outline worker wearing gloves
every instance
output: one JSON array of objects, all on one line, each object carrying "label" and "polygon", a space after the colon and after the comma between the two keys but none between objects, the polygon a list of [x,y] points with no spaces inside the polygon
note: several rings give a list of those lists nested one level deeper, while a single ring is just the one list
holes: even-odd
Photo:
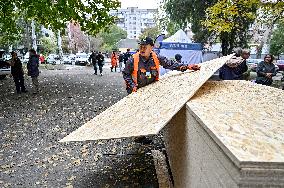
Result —
[{"label": "worker wearing gloves", "polygon": [[167,69],[183,71],[192,70],[196,71],[200,69],[200,65],[185,65],[182,63],[173,60],[169,60],[165,57],[157,55],[153,50],[154,43],[152,39],[148,37],[144,38],[146,39],[141,40],[139,48],[139,52],[133,55],[133,57],[128,60],[126,64],[125,69],[121,72],[123,73],[123,77],[126,83],[126,89],[129,94],[137,91],[137,89],[141,88],[154,82],[159,80],[159,66],[162,66]]}]

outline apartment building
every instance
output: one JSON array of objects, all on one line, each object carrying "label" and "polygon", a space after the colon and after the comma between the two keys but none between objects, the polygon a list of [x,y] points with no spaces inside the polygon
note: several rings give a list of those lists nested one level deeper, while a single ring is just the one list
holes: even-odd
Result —
[{"label": "apartment building", "polygon": [[156,9],[138,9],[138,7],[129,7],[126,9],[111,10],[110,14],[117,17],[117,22],[116,20],[117,26],[118,26],[126,31],[129,39],[134,39],[138,38],[141,33],[147,28],[154,27],[156,24],[154,20],[155,14],[156,14],[158,10]]}]

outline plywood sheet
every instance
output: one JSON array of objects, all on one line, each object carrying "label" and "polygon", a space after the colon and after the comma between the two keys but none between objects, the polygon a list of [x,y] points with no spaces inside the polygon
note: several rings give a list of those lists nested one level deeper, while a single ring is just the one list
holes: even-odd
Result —
[{"label": "plywood sheet", "polygon": [[172,76],[163,78],[158,82],[152,84],[138,90],[138,92],[127,96],[106,110],[84,125],[61,140],[61,142],[95,140],[138,136],[145,135],[157,134],[185,104],[206,81],[232,56],[230,55],[201,64],[201,70],[196,72],[187,72]]},{"label": "plywood sheet", "polygon": [[235,163],[243,165],[248,164],[252,165],[257,162],[262,162],[274,168],[280,168],[284,162],[284,91],[278,89],[260,85],[245,81],[224,81],[220,82],[208,82],[204,84],[192,99],[187,103],[188,107],[199,120],[211,136],[220,146]]}]

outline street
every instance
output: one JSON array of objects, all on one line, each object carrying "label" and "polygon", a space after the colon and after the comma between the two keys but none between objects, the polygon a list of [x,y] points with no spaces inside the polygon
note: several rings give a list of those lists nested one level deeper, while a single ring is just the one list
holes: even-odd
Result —
[{"label": "street", "polygon": [[39,94],[33,95],[31,89],[31,78],[25,77],[28,93],[16,94],[12,77],[0,81],[0,126],[1,147],[0,154],[0,187],[66,187],[70,188],[75,187],[158,187],[158,181],[156,175],[154,163],[151,154],[152,149],[161,149],[163,146],[160,135],[153,138],[154,142],[151,146],[143,146],[134,142],[132,138],[124,139],[92,141],[73,143],[59,143],[58,141],[125,96],[124,84],[121,73],[111,73],[108,65],[104,70],[104,76],[95,76],[91,67],[77,67],[67,69],[63,66],[62,70],[48,70],[42,67],[39,79],[41,89]]}]

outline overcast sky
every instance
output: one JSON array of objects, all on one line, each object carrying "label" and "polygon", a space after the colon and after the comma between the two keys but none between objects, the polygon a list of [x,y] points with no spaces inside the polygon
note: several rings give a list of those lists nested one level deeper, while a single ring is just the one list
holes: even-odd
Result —
[{"label": "overcast sky", "polygon": [[158,8],[159,4],[160,1],[161,3],[161,0],[120,0],[122,4],[122,8],[133,7],[137,7],[141,9],[141,8],[144,9]]}]

